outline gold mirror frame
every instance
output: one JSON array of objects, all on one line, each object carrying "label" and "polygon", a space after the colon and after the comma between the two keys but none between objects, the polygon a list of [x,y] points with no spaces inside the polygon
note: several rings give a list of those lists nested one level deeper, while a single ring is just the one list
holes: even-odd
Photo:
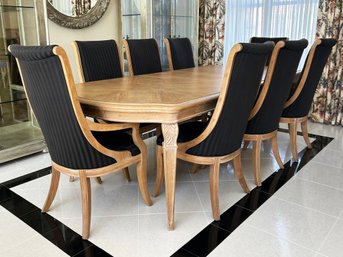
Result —
[{"label": "gold mirror frame", "polygon": [[68,16],[60,12],[56,9],[51,4],[48,0],[46,0],[47,8],[47,15],[50,20],[59,25],[67,28],[74,29],[81,29],[89,26],[94,24],[95,23],[102,17],[108,6],[110,2],[110,0],[98,0],[96,4],[91,8],[89,12],[81,16],[77,17]]}]

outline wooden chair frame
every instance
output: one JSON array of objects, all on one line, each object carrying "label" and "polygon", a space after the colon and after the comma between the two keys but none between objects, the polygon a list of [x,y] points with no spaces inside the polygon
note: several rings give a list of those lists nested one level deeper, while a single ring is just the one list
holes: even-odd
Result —
[{"label": "wooden chair frame", "polygon": [[[222,82],[221,83],[221,93],[218,99],[217,105],[215,109],[212,117],[206,129],[196,138],[188,142],[177,144],[177,158],[193,163],[204,165],[210,165],[210,194],[213,218],[220,221],[219,200],[218,186],[219,184],[219,172],[220,164],[233,160],[233,163],[237,178],[243,190],[247,193],[250,191],[243,176],[241,164],[241,150],[239,149],[227,155],[223,156],[210,157],[198,156],[187,154],[187,150],[197,145],[207,138],[208,136],[214,128],[218,120],[221,113],[229,86],[229,79],[230,79],[233,67],[234,56],[242,50],[242,45],[237,44],[233,47],[230,53]],[[157,173],[153,196],[158,196],[163,180],[164,168],[168,166],[168,161],[163,164],[163,147],[158,145],[157,148]],[[171,181],[171,178],[166,178],[165,181]],[[172,192],[173,195],[175,192]]]},{"label": "wooden chair frame", "polygon": [[[273,131],[273,132],[265,134],[245,134],[243,139],[244,141],[244,145],[243,149],[245,149],[249,141],[253,141],[253,161],[255,182],[257,186],[261,186],[260,158],[260,154],[262,141],[269,140],[271,139],[272,143],[272,148],[275,159],[282,170],[284,167],[279,153],[277,141],[277,130]],[[272,79],[274,71],[277,58],[280,51],[285,45],[285,41],[281,41],[276,44],[271,57],[264,84],[259,95],[257,100],[250,114],[249,119],[250,120],[256,115],[262,106],[270,86]]]},{"label": "wooden chair frame", "polygon": [[[308,130],[307,126],[308,116],[297,118],[291,118],[281,117],[280,123],[287,123],[289,128],[290,140],[290,146],[292,154],[294,161],[298,162],[297,139],[297,124],[299,123],[301,124],[301,128],[303,135],[304,140],[307,146],[307,148],[312,149],[312,146],[308,134]],[[299,96],[304,86],[310,71],[311,65],[313,61],[314,55],[317,48],[321,43],[322,40],[316,39],[313,44],[309,52],[300,81],[295,91],[291,97],[286,101],[284,108],[286,108],[295,102],[295,101]]]},{"label": "wooden chair frame", "polygon": [[[91,194],[90,177],[97,177],[119,171],[133,164],[137,164],[137,175],[139,188],[144,201],[148,206],[152,205],[147,184],[147,150],[145,145],[140,136],[138,124],[123,123],[105,124],[96,123],[86,119],[81,108],[76,91],[69,61],[63,48],[57,46],[53,48],[53,53],[58,56],[61,62],[65,76],[72,105],[82,132],[90,144],[98,151],[107,156],[114,158],[117,162],[111,165],[99,168],[80,170],[71,169],[52,162],[52,174],[50,188],[46,200],[42,209],[42,213],[48,211],[56,195],[59,183],[60,173],[80,178],[80,183],[82,203],[82,239],[89,239],[91,219]],[[113,151],[101,145],[93,135],[91,131],[108,131],[121,130],[124,129],[132,129],[132,133],[133,141],[139,149],[141,153],[133,157],[129,151]],[[20,73],[21,73],[20,64],[17,60]],[[25,82],[24,87],[25,90]]]},{"label": "wooden chair frame", "polygon": [[164,44],[165,42],[167,56],[168,62],[169,70],[174,70],[173,62],[172,57],[170,43],[168,39],[169,38],[164,38]]}]

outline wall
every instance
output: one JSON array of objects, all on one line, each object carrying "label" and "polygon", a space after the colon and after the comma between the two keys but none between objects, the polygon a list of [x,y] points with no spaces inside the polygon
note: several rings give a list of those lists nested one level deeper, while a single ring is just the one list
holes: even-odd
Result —
[{"label": "wall", "polygon": [[115,39],[118,43],[121,39],[120,32],[120,17],[119,6],[120,8],[119,0],[111,0],[107,10],[104,14],[101,19],[91,26],[86,28],[80,29],[70,29],[62,27],[54,23],[48,19],[48,29],[50,44],[55,44],[59,45],[65,49],[70,61],[71,66],[75,81],[78,82],[79,80],[77,72],[75,59],[73,50],[71,46],[71,42],[75,40],[92,40],[111,39]]}]

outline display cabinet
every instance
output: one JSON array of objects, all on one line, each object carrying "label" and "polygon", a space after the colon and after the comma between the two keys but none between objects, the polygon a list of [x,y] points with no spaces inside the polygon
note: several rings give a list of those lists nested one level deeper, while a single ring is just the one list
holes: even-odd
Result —
[{"label": "display cabinet", "polygon": [[45,1],[23,0],[0,0],[0,74],[0,153],[0,163],[1,163],[43,150],[45,147],[44,139],[39,127],[29,106],[20,77],[18,68],[14,57],[8,52],[7,47],[11,44],[34,45],[43,45],[47,43],[46,34],[46,17],[44,17]]},{"label": "display cabinet", "polygon": [[151,37],[156,39],[160,49],[160,53],[163,69],[168,69],[168,62],[163,37],[187,37],[191,40],[195,62],[197,63],[198,35],[198,13],[199,5],[198,0],[147,0],[143,1],[133,0],[121,0],[122,22],[122,38],[149,38]]}]

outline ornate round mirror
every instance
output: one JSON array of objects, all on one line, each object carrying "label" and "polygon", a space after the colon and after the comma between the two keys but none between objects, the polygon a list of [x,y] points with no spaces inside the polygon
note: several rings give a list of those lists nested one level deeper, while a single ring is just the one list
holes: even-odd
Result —
[{"label": "ornate round mirror", "polygon": [[57,24],[64,27],[74,29],[79,29],[87,27],[93,24],[99,20],[102,16],[106,10],[109,4],[110,0],[46,0],[47,6],[47,10],[48,18]]}]

